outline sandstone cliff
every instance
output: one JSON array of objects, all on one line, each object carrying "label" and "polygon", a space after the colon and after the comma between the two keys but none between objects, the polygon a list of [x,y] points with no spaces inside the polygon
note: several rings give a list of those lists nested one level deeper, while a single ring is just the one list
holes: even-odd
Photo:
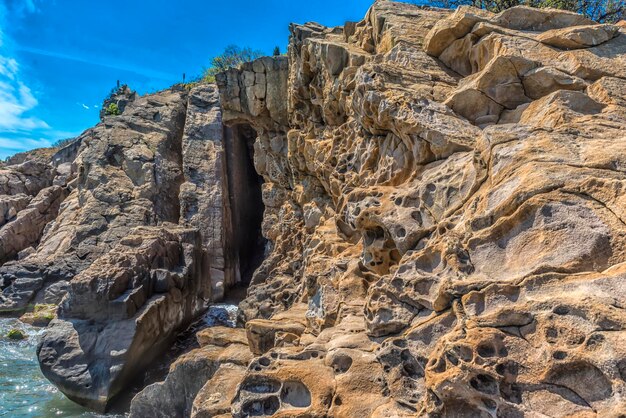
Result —
[{"label": "sandstone cliff", "polygon": [[0,170],[0,257],[10,260],[0,268],[1,310],[22,312],[31,303],[67,291],[38,351],[43,372],[70,398],[101,410],[167,347],[174,336],[237,283],[250,286],[239,308],[239,328],[212,327],[198,333],[199,347],[175,361],[165,381],[148,386],[132,400],[131,417],[293,416],[374,417],[435,416],[449,417],[620,416],[626,413],[626,47],[624,25],[601,25],[567,11],[518,7],[496,14],[465,7],[451,11],[377,0],[363,20],[332,29],[312,23],[292,26],[288,57],[263,58],[217,76],[217,86],[176,88],[145,97],[130,97],[121,116],[105,116],[102,123],[81,136],[62,161],[20,160]]}]

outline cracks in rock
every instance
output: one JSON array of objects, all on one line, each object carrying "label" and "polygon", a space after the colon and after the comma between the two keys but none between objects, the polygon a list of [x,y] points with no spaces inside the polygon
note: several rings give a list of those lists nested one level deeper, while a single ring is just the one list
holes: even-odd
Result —
[{"label": "cracks in rock", "polygon": [[610,208],[603,202],[587,193],[583,191],[577,191],[571,190],[565,187],[562,190],[563,193],[574,195],[580,197],[584,199],[591,200],[597,203],[610,212],[620,223],[626,227],[626,222]]}]

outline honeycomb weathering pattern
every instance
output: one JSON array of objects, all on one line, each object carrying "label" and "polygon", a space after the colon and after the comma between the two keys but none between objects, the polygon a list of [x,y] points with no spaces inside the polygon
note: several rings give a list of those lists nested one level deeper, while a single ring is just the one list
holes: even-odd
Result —
[{"label": "honeycomb weathering pattern", "polygon": [[198,334],[199,348],[177,359],[165,381],[147,387],[132,401],[132,417],[296,416],[333,417],[618,417],[626,414],[626,38],[624,22],[604,26],[567,11],[518,7],[495,14],[467,7],[452,11],[377,0],[363,20],[332,29],[315,24],[292,25],[288,56],[262,58],[217,76],[217,86],[173,89],[130,101],[122,115],[108,118],[84,136],[71,169],[20,160],[0,170],[0,189],[14,197],[0,196],[0,239],[9,239],[18,226],[43,222],[37,211],[47,201],[60,213],[43,231],[36,249],[16,248],[20,259],[0,267],[0,309],[19,309],[54,281],[69,290],[40,347],[38,356],[45,372],[70,396],[101,410],[178,330],[230,287],[234,278],[228,250],[229,188],[225,187],[224,126],[254,134],[254,168],[263,178],[263,235],[268,241],[263,264],[256,270],[239,311],[240,328],[213,327]]},{"label": "honeycomb weathering pattern", "polygon": [[[383,1],[376,2],[363,21],[333,29],[311,24],[291,26],[288,79],[282,93],[287,105],[288,124],[282,121],[270,80],[284,80],[276,71],[282,61],[261,60],[218,78],[226,124],[248,122],[260,133],[255,146],[256,168],[265,177],[265,234],[272,242],[271,252],[253,280],[247,299],[241,305],[251,344],[268,351],[252,363],[236,394],[232,412],[244,416],[246,407],[255,406],[254,413],[302,416],[466,416],[470,417],[575,416],[618,416],[625,413],[626,302],[625,227],[626,36],[613,25],[598,25],[581,16],[560,10],[517,7],[497,15],[465,6],[452,12]],[[294,380],[306,385],[312,405],[290,405],[281,400],[279,387]],[[276,390],[247,390],[255,382],[273,382]],[[310,385],[310,372],[319,376]]]}]

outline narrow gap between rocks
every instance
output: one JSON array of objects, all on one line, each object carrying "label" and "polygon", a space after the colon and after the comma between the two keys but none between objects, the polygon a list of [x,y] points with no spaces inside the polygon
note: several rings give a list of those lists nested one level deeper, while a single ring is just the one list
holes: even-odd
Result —
[{"label": "narrow gap between rocks", "polygon": [[247,287],[251,280],[254,272],[260,265],[264,258],[266,240],[262,235],[261,231],[264,209],[262,198],[262,189],[263,179],[256,171],[254,165],[254,145],[257,135],[256,131],[248,124],[237,124],[225,130],[225,137],[229,198],[233,228],[231,236],[231,253],[237,284]]},{"label": "narrow gap between rocks", "polygon": [[262,199],[262,189],[263,179],[254,169],[254,145],[257,135],[255,130],[245,123],[224,129],[225,165],[225,184],[228,188],[227,192],[229,209],[228,220],[225,219],[225,254],[228,259],[226,267],[232,270],[225,279],[225,296],[221,303],[213,303],[207,312],[175,337],[168,351],[160,357],[123,393],[114,398],[111,403],[110,412],[123,414],[129,410],[132,398],[147,386],[154,383],[164,381],[172,364],[181,356],[199,347],[195,334],[203,328],[220,325],[232,327],[236,326],[237,305],[244,299],[253,274],[263,261],[265,255],[266,239],[262,236],[261,227],[264,211],[264,205]]}]

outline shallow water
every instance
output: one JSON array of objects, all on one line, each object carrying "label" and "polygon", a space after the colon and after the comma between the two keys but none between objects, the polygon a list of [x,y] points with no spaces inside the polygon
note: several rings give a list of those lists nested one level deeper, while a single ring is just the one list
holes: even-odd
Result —
[{"label": "shallow water", "polygon": [[[0,318],[0,417],[21,418],[43,417],[112,418],[119,418],[119,415],[100,415],[88,411],[64,397],[57,389],[44,378],[40,371],[36,356],[36,348],[37,342],[43,330],[22,323],[15,319]],[[28,338],[21,341],[13,341],[6,338],[8,331],[16,327],[23,331]]]},{"label": "shallow water", "polygon": [[[102,415],[90,412],[69,400],[44,378],[40,370],[36,356],[36,345],[44,329],[32,327],[12,318],[0,318],[0,418],[44,418],[61,417],[84,418],[124,418],[124,416],[112,414]],[[172,347],[170,358],[166,355],[162,365],[152,372],[159,378],[155,379],[148,371],[145,381],[135,390],[139,390],[146,385],[163,379],[171,363],[181,354],[195,347],[195,333],[203,328],[220,325],[235,327],[238,309],[235,303],[213,304],[203,317],[189,328]],[[28,338],[21,341],[12,341],[5,337],[12,328],[21,329]]]}]

